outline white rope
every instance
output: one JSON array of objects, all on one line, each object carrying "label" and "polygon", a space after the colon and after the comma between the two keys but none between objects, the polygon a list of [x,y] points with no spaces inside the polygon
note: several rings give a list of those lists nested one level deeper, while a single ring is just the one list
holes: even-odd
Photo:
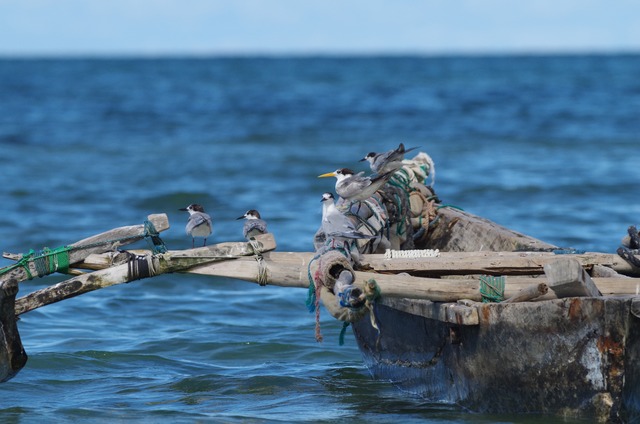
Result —
[{"label": "white rope", "polygon": [[261,245],[255,238],[251,237],[248,241],[252,247],[254,252],[254,257],[258,264],[258,273],[256,279],[260,286],[266,286],[268,282],[268,271],[266,263],[264,259],[260,250]]},{"label": "white rope", "polygon": [[417,249],[413,250],[395,250],[387,249],[385,252],[385,259],[402,258],[416,258],[435,257],[439,257],[440,253],[439,249],[427,249],[421,250]]}]

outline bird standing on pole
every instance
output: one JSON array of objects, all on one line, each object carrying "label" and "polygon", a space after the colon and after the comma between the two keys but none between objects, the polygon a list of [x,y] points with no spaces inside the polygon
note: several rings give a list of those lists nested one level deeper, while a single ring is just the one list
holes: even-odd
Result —
[{"label": "bird standing on pole", "polygon": [[202,206],[198,204],[191,204],[185,208],[181,208],[180,210],[189,212],[189,218],[185,228],[186,233],[192,237],[192,249],[195,244],[195,237],[203,237],[204,239],[203,246],[206,246],[207,237],[211,235],[213,225],[211,217],[207,214]]}]

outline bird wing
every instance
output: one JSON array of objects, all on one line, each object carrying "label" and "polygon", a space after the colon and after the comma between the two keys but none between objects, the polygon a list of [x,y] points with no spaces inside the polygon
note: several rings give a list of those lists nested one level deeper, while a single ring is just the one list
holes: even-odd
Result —
[{"label": "bird wing", "polygon": [[245,238],[252,233],[252,234],[263,233],[261,234],[267,233],[267,225],[265,221],[261,219],[252,219],[246,221],[243,228],[243,234]]},{"label": "bird wing", "polygon": [[206,224],[209,228],[212,226],[212,222],[210,216],[206,214],[202,213],[195,213],[191,215],[187,224],[186,231],[189,234],[196,228]]},{"label": "bird wing", "polygon": [[336,192],[342,197],[346,199],[351,198],[363,192],[371,183],[371,179],[358,174],[346,179],[345,179],[336,185]]}]

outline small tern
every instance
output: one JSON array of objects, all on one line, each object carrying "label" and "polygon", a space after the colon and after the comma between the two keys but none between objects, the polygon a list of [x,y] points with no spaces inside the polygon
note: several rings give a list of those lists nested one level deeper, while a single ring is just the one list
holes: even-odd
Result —
[{"label": "small tern", "polygon": [[192,249],[195,244],[195,237],[203,237],[204,239],[203,246],[206,246],[207,237],[212,233],[212,228],[213,226],[211,217],[207,214],[202,206],[198,204],[191,204],[185,208],[181,208],[180,210],[189,212],[189,218],[185,228],[187,234],[192,237]]},{"label": "small tern", "polygon": [[365,177],[363,171],[356,174],[351,170],[347,168],[342,168],[332,172],[323,174],[318,176],[318,178],[331,177],[336,177],[336,183],[335,187],[336,193],[346,201],[350,202],[363,201],[369,198],[389,180],[395,171],[391,171],[380,175],[369,177]]},{"label": "small tern", "polygon": [[246,220],[243,227],[243,236],[248,240],[257,235],[264,234],[268,233],[267,227],[267,223],[261,217],[259,212],[254,209],[250,209],[243,215],[237,218],[237,220],[244,219]]},{"label": "small tern", "polygon": [[370,152],[362,159],[359,161],[368,161],[373,172],[378,175],[388,172],[400,169],[403,165],[402,161],[404,160],[404,154],[417,148],[417,147],[406,149],[401,142],[397,148],[383,153]]},{"label": "small tern", "polygon": [[335,206],[335,199],[332,193],[324,192],[321,201],[323,206],[322,219],[322,230],[327,238],[332,238],[341,241],[346,241],[349,239],[368,239],[375,238],[375,236],[367,235],[357,230],[353,222]]}]

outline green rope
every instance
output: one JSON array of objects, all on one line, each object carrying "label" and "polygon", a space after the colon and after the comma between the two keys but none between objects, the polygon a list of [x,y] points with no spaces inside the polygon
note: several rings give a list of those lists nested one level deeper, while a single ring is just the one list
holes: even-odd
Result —
[{"label": "green rope", "polygon": [[410,185],[411,184],[411,180],[410,176],[406,170],[402,169],[395,172],[387,183],[395,187],[402,189],[405,193],[409,194],[413,190]]},{"label": "green rope", "polygon": [[368,284],[365,290],[365,297],[367,301],[372,302],[376,300],[381,297],[381,290],[375,279],[370,279],[366,282],[370,284]]},{"label": "green rope", "polygon": [[339,336],[339,344],[340,346],[344,345],[344,341],[346,332],[346,330],[350,324],[349,322],[343,322],[342,328],[340,333]]},{"label": "green rope", "polygon": [[442,208],[450,208],[459,210],[464,211],[464,209],[460,207],[454,205],[448,204],[443,204],[436,207],[436,210],[438,210]]},{"label": "green rope", "polygon": [[42,277],[57,272],[67,272],[70,263],[69,256],[69,252],[72,248],[67,246],[63,246],[54,249],[44,248],[37,256],[35,251],[32,248],[27,254],[23,254],[21,259],[13,265],[0,270],[0,275],[7,273],[19,267],[23,267],[29,280],[34,278],[29,267],[29,262],[33,261],[37,276]]},{"label": "green rope", "polygon": [[42,254],[35,257],[33,259],[34,266],[39,277],[49,274],[49,259],[47,254],[48,248],[44,248],[42,251]]},{"label": "green rope", "polygon": [[160,238],[159,233],[155,228],[154,224],[148,220],[144,220],[144,237],[152,242],[152,249],[154,253],[166,253],[168,249],[162,239]]},{"label": "green rope", "polygon": [[482,297],[482,302],[485,303],[496,302],[500,302],[504,300],[505,278],[504,276],[480,276],[480,293]]},{"label": "green rope", "polygon": [[41,277],[57,272],[67,273],[70,264],[69,251],[86,249],[100,246],[139,238],[141,236],[153,243],[153,253],[163,253],[167,252],[167,247],[159,236],[158,232],[151,221],[145,219],[144,226],[144,233],[141,235],[130,236],[87,244],[72,246],[64,246],[53,249],[45,248],[38,254],[32,249],[27,253],[22,255],[21,259],[14,264],[10,266],[0,269],[0,276],[20,267],[23,267],[29,280],[34,278],[30,270],[29,262],[33,261],[37,275]]},{"label": "green rope", "polygon": [[8,273],[19,267],[23,267],[26,273],[29,280],[33,279],[32,275],[29,268],[29,262],[35,253],[35,252],[32,248],[27,254],[23,254],[20,260],[14,264],[10,266],[0,269],[0,275]]}]

